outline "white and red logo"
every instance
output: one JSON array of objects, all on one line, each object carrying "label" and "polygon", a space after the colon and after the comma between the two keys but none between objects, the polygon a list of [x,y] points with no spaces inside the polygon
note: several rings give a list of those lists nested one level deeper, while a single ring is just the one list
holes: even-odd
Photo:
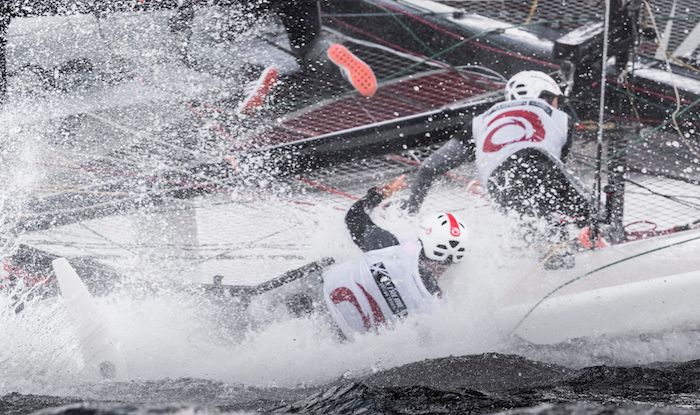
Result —
[{"label": "white and red logo", "polygon": [[544,140],[545,136],[545,129],[540,117],[536,114],[526,110],[518,109],[504,112],[493,118],[487,125],[488,133],[483,146],[483,151],[488,153],[497,152],[506,146],[510,144],[521,142],[539,142]]},{"label": "white and red logo", "polygon": [[[372,326],[370,317],[364,313],[358,300],[354,293],[348,287],[338,287],[330,293],[330,298],[334,304],[339,304],[343,302],[347,302],[353,305],[359,314],[362,320],[364,329],[369,330]],[[372,311],[372,316],[374,320],[374,325],[378,326],[385,323],[385,317],[383,314],[379,305],[372,295],[361,284],[356,283],[366,297]]]},{"label": "white and red logo", "polygon": [[447,216],[450,224],[450,233],[453,237],[457,237],[460,236],[461,232],[459,228],[459,225],[456,219],[452,214],[448,213],[447,212]]}]

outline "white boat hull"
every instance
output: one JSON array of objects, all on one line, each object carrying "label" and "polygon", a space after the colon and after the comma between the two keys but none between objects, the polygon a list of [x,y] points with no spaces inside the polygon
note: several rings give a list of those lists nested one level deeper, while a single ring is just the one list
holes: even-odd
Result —
[{"label": "white boat hull", "polygon": [[565,271],[533,272],[530,278],[524,277],[510,290],[509,303],[499,314],[502,326],[517,336],[535,344],[555,344],[576,338],[625,335],[639,333],[651,333],[675,329],[700,329],[700,230],[698,230],[624,244],[581,254],[574,269]]}]

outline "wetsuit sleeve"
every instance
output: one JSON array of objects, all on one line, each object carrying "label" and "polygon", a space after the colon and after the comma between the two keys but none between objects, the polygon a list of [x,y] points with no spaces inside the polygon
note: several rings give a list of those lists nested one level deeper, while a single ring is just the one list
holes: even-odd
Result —
[{"label": "wetsuit sleeve", "polygon": [[368,212],[378,206],[384,198],[381,192],[376,188],[371,188],[364,197],[354,203],[345,216],[345,221],[354,242],[359,246],[362,251],[367,251],[385,248],[391,246],[398,245],[399,241],[392,233],[376,225],[371,219]]},{"label": "wetsuit sleeve", "polygon": [[414,213],[418,212],[434,180],[448,171],[458,166],[466,161],[470,161],[474,160],[475,150],[474,142],[470,131],[464,131],[457,137],[451,139],[426,159],[420,166],[416,179],[411,187],[411,193],[407,202],[407,206],[409,213]]}]

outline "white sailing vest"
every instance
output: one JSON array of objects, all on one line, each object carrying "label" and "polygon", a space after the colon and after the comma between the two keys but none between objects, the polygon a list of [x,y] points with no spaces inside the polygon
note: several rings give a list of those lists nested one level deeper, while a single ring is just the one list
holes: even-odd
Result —
[{"label": "white sailing vest", "polygon": [[438,307],[442,299],[428,291],[419,274],[418,263],[421,246],[417,240],[395,246],[366,252],[356,259],[333,266],[323,273],[324,289],[324,296],[329,312],[347,338],[352,338],[354,333],[363,333],[383,325],[392,325],[405,316],[420,313],[431,313]]},{"label": "white sailing vest", "polygon": [[476,163],[482,186],[486,187],[487,181],[495,169],[509,157],[518,151],[527,148],[535,148],[557,159],[561,159],[562,149],[566,143],[568,130],[568,114],[551,106],[546,101],[539,99],[523,99],[504,102],[495,105],[484,113],[474,118],[472,122],[472,131],[476,146]]}]

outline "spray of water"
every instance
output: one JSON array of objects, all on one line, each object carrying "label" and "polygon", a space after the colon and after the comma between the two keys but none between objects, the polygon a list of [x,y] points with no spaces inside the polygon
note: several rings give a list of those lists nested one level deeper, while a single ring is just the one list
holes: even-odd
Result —
[{"label": "spray of water", "polygon": [[[496,351],[508,351],[572,366],[604,362],[642,363],[657,360],[697,358],[694,335],[670,334],[656,342],[638,338],[604,341],[584,347],[534,348],[503,341],[503,334],[493,320],[493,314],[504,302],[502,296],[515,282],[503,265],[521,253],[513,249],[513,226],[497,214],[467,209],[461,212],[470,225],[471,245],[466,260],[446,274],[441,282],[448,298],[446,308],[431,316],[414,316],[392,330],[360,336],[352,342],[340,343],[327,328],[321,315],[302,319],[285,316],[268,316],[269,324],[241,331],[239,314],[228,309],[217,309],[200,297],[189,294],[180,279],[183,264],[162,254],[168,238],[150,232],[166,226],[145,215],[134,231],[140,233],[141,250],[152,251],[123,262],[120,269],[129,271],[124,286],[96,302],[120,342],[132,378],[141,380],[190,377],[264,386],[283,386],[316,385],[343,376],[357,376],[428,358]],[[74,330],[64,311],[61,298],[45,300],[28,299],[24,286],[0,293],[0,394],[15,391],[27,393],[58,393],[77,390],[82,383],[94,381],[92,375],[87,373]],[[309,217],[303,217],[294,238],[308,249],[305,255],[311,258],[331,256],[340,262],[360,253],[348,236],[336,204],[318,204]],[[9,146],[3,146],[3,167],[9,159],[26,169],[1,169],[0,174],[17,173],[1,182],[13,184],[2,188],[0,198],[3,236],[21,208],[22,195],[30,191],[41,178],[41,169],[33,168],[34,153],[40,145],[32,146],[31,133],[24,130]],[[403,216],[399,211],[390,211],[378,220],[404,239],[412,237],[416,219]],[[227,43],[196,58],[208,58],[222,67],[231,56]],[[1,247],[3,256],[10,255],[16,241],[10,240]],[[272,265],[281,269],[292,268],[287,260],[279,259]],[[264,210],[277,201],[263,201],[252,209]],[[25,300],[23,312],[16,313],[17,301]],[[281,227],[288,222],[285,215],[278,213]],[[536,260],[536,254],[525,258],[531,266]],[[256,34],[243,34],[252,41]],[[249,181],[263,181],[267,179],[255,177]],[[255,48],[249,48],[248,54],[256,54]]]}]

